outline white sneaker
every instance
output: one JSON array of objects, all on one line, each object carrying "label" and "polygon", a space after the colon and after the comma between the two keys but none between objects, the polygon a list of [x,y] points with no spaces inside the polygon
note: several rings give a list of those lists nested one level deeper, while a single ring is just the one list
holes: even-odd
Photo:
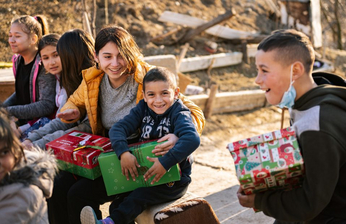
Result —
[{"label": "white sneaker", "polygon": [[80,214],[80,220],[82,224],[102,224],[102,222],[98,220],[96,215],[93,209],[89,206],[85,206],[82,210]]}]

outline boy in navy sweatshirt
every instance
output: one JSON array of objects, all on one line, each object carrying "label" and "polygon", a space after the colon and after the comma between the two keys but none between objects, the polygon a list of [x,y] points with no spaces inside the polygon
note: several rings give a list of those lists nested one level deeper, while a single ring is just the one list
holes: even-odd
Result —
[{"label": "boy in navy sweatshirt", "polygon": [[175,135],[178,139],[175,145],[165,154],[161,157],[157,158],[146,158],[155,164],[143,175],[146,181],[154,176],[151,184],[158,181],[171,167],[178,163],[181,170],[181,180],[175,182],[149,187],[139,188],[131,192],[119,194],[110,207],[110,216],[103,220],[97,220],[96,216],[91,207],[88,206],[84,207],[81,213],[81,220],[82,224],[101,223],[122,223],[126,224],[130,223],[134,223],[134,219],[148,207],[154,205],[177,199],[183,196],[186,192],[191,180],[190,176],[191,172],[191,162],[190,155],[196,150],[200,143],[200,139],[192,120],[189,109],[178,99],[179,89],[176,84],[175,75],[165,68],[159,67],[150,70],[145,76],[143,80],[143,93],[144,97],[130,113],[121,120],[113,125],[109,132],[109,136],[114,150],[121,162],[122,172],[129,180],[131,176],[134,181],[138,174],[138,169],[139,165],[135,157],[129,150],[128,144],[126,139],[140,128],[140,141],[158,139],[170,133]]}]

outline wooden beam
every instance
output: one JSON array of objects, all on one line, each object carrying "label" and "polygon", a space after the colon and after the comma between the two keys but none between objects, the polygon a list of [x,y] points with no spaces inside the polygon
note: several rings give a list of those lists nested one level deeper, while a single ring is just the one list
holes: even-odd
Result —
[{"label": "wooden beam", "polygon": [[242,62],[242,53],[240,52],[235,52],[231,53],[223,53],[210,55],[206,56],[202,56],[189,58],[184,58],[181,63],[180,66],[179,71],[182,72],[196,71],[199,70],[208,69],[213,59],[215,60],[212,66],[213,68],[218,67],[223,67],[238,64]]},{"label": "wooden beam", "polygon": [[223,14],[219,16],[208,22],[204,23],[193,29],[190,29],[178,42],[178,43],[183,44],[191,40],[195,36],[201,33],[205,30],[228,19],[232,17],[237,14],[236,13],[235,11],[232,7],[230,10]]},{"label": "wooden beam", "polygon": [[[169,22],[193,28],[195,28],[201,25],[206,23],[208,21],[194,17],[185,14],[181,14],[169,11],[164,11],[160,16],[159,21],[164,22]],[[235,30],[228,27],[223,26],[219,25],[215,25],[215,26],[205,30],[206,33],[223,38],[228,39],[253,38],[259,35],[259,32],[251,31],[253,32]]]},{"label": "wooden beam", "polygon": [[[212,113],[214,114],[234,112],[240,111],[244,111],[262,107],[266,105],[266,100],[265,96],[264,91],[260,90],[249,90],[247,91],[229,92],[217,93],[213,104]],[[186,96],[191,100],[197,105],[204,111],[206,107],[207,99],[208,101],[209,96],[205,94],[201,94],[203,95],[198,95]]]}]

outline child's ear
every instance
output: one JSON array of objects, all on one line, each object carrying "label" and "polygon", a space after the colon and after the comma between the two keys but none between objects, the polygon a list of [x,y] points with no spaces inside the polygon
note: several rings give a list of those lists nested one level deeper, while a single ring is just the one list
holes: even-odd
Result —
[{"label": "child's ear", "polygon": [[294,80],[296,80],[304,74],[305,74],[306,70],[305,72],[305,68],[303,64],[304,63],[302,63],[299,61],[293,63],[292,78]]},{"label": "child's ear", "polygon": [[180,91],[180,88],[178,87],[176,87],[174,95],[174,99],[178,99]]},{"label": "child's ear", "polygon": [[147,102],[146,97],[146,96],[143,90],[142,89],[142,93],[144,101]]},{"label": "child's ear", "polygon": [[33,45],[35,45],[38,41],[38,36],[36,34],[32,34],[31,40]]},{"label": "child's ear", "polygon": [[97,63],[99,63],[99,60],[97,55],[95,51],[94,54],[94,58]]}]

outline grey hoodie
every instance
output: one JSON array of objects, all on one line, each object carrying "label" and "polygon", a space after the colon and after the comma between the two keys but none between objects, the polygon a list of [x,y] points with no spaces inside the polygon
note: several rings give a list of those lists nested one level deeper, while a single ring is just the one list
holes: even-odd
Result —
[{"label": "grey hoodie", "polygon": [[36,148],[35,151],[25,151],[27,161],[26,165],[23,161],[0,182],[0,222],[3,224],[22,223],[35,224],[48,223],[47,207],[46,198],[51,197],[53,188],[53,181],[57,171],[57,165],[54,156],[50,153]]}]

